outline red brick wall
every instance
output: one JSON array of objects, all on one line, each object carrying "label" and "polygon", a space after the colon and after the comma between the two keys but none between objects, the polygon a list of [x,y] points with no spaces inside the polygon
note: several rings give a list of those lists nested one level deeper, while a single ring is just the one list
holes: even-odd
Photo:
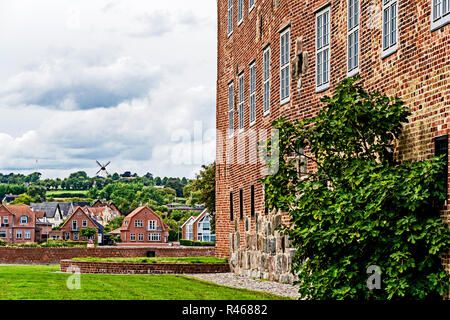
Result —
[{"label": "red brick wall", "polygon": [[146,247],[137,247],[133,248],[117,247],[76,248],[26,248],[0,247],[0,264],[57,264],[64,259],[71,259],[77,257],[146,257],[148,251],[154,251],[156,257],[182,257],[215,256],[215,247],[210,247],[206,248],[202,247],[154,247],[148,246]]},{"label": "red brick wall", "polygon": [[70,260],[63,260],[60,262],[61,272],[67,272],[70,267],[78,267],[81,273],[93,273],[126,274],[179,274],[202,273],[222,273],[229,272],[230,268],[228,263],[207,264],[203,263],[195,263],[191,264],[185,263],[133,263],[107,262],[74,261]]},{"label": "red brick wall", "polygon": [[[238,128],[238,106],[237,102],[238,74],[243,71],[245,83],[244,124],[245,130],[249,130],[249,64],[255,59],[256,73],[256,123],[252,129],[270,128],[272,121],[282,116],[290,120],[295,120],[316,115],[321,105],[320,98],[331,94],[338,83],[346,77],[347,32],[347,0],[320,0],[316,1],[284,0],[273,1],[265,0],[255,0],[255,9],[248,13],[248,2],[244,0],[244,22],[238,27],[237,18],[237,0],[234,0],[233,31],[231,37],[227,36],[227,0],[218,0],[218,40],[216,125],[218,130],[217,140],[216,195],[216,236],[217,256],[224,257],[229,255],[230,233],[234,233],[234,223],[230,221],[229,192],[233,190],[235,219],[239,219],[239,188],[244,190],[244,216],[250,216],[250,184],[255,183],[255,197],[256,215],[264,215],[264,202],[263,187],[259,181],[262,177],[260,164],[236,164],[237,158],[249,157],[250,148],[248,143],[241,148],[237,146],[238,133],[231,139],[224,138],[228,128],[228,83],[233,80],[235,93],[234,126]],[[432,32],[430,22],[431,0],[399,0],[399,47],[397,52],[386,58],[381,58],[381,12],[382,0],[361,0],[360,47],[360,74],[363,78],[366,89],[401,97],[412,112],[396,151],[398,158],[405,160],[430,158],[434,153],[433,137],[449,134],[450,112],[450,24]],[[290,88],[291,98],[289,103],[280,106],[280,30],[290,23],[290,59],[294,58],[295,40],[302,35],[304,48],[309,53],[309,64],[307,72],[302,78],[301,92],[297,91],[295,82],[291,79]],[[327,3],[331,3],[331,89],[321,93],[315,92],[315,10]],[[271,54],[271,70],[270,115],[263,117],[263,50],[269,43]],[[245,219],[241,219],[238,226],[243,244]],[[449,206],[445,206],[442,215],[445,221],[450,222]],[[259,32],[259,13],[262,18],[262,33]],[[255,219],[251,219],[251,229],[254,230]]]}]

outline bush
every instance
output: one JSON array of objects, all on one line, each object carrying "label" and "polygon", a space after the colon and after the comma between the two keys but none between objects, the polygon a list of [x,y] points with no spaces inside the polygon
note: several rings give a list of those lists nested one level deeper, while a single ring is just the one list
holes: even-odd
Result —
[{"label": "bush", "polygon": [[181,239],[180,241],[180,245],[189,246],[215,246],[215,242],[199,241],[195,241],[191,240]]}]

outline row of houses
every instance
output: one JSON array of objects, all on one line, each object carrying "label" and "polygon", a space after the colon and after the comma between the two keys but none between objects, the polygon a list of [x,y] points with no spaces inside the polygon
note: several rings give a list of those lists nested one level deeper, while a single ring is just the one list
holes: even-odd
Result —
[{"label": "row of houses", "polygon": [[97,200],[92,205],[88,202],[78,201],[80,202],[55,202],[33,203],[30,204],[31,209],[35,211],[44,211],[44,216],[41,221],[51,223],[53,228],[58,226],[69,216],[74,212],[75,208],[80,207],[86,208],[89,212],[88,214],[95,218],[97,222],[104,226],[112,219],[121,215],[121,213],[115,205],[111,202]]},{"label": "row of houses", "polygon": [[[9,243],[41,242],[50,239],[56,239],[76,241],[94,241],[103,245],[105,238],[105,226],[112,219],[121,215],[114,204],[100,201],[96,201],[93,205],[79,202],[65,203],[52,202],[46,203],[33,203],[29,205],[0,205],[0,239]],[[168,244],[169,240],[169,229],[160,216],[146,206],[140,206],[125,217],[121,227],[108,233],[121,239],[120,245],[125,246]],[[211,231],[211,214],[204,208],[201,213],[195,216],[191,216],[181,227],[182,239],[198,241],[215,241],[215,236]],[[82,229],[90,229],[96,231],[89,235]]]}]

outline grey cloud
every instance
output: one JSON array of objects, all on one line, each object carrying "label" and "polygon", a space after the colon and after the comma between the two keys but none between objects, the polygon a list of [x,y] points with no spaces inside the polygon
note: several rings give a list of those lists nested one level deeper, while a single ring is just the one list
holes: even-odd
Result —
[{"label": "grey cloud", "polygon": [[151,89],[157,88],[162,77],[157,68],[142,62],[135,61],[127,56],[106,65],[87,65],[80,61],[62,59],[42,64],[37,68],[20,73],[9,79],[4,87],[0,89],[0,103],[7,105],[22,104],[44,106],[50,108],[69,110],[78,109],[107,108],[113,107],[125,101],[146,96]]}]

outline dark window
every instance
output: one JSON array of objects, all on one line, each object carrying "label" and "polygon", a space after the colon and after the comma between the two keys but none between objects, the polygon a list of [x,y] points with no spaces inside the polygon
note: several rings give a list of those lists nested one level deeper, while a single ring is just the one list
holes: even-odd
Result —
[{"label": "dark window", "polygon": [[438,156],[445,155],[445,162],[447,163],[447,167],[446,165],[443,173],[446,178],[447,176],[446,182],[448,179],[448,136],[446,135],[447,136],[442,136],[435,138],[435,155]]},{"label": "dark window", "polygon": [[251,185],[251,204],[250,202],[251,206],[251,217],[254,217],[255,215],[255,190],[254,185]]},{"label": "dark window", "polygon": [[230,192],[230,221],[232,221],[234,219],[233,214],[233,192]]},{"label": "dark window", "polygon": [[240,215],[240,219],[243,219],[243,189],[240,189],[239,192],[239,203]]}]

